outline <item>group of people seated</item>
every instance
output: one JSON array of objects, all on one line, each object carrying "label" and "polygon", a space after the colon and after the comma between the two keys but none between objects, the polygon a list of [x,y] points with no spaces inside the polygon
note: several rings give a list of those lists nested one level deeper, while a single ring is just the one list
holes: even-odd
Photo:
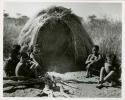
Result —
[{"label": "group of people seated", "polygon": [[[6,76],[22,76],[34,78],[38,78],[38,77],[40,74],[41,68],[37,62],[35,60],[32,55],[32,51],[28,52],[24,51],[26,50],[21,50],[21,46],[19,45],[14,45],[12,50],[10,54],[8,59],[6,60],[4,65],[4,69]],[[110,81],[111,83],[116,82],[118,81],[117,72],[118,72],[117,67],[115,63],[116,63],[116,56],[113,54],[107,54],[104,60],[104,62],[103,67],[102,65],[99,71],[100,73],[100,78],[98,83],[97,88],[101,88],[103,87],[103,83],[107,81]],[[87,70],[86,74],[86,78],[88,78],[92,77],[93,73],[93,70],[100,66],[100,61],[102,58],[100,53],[99,55],[99,46],[95,45],[92,49],[92,54],[89,55],[85,63],[86,65],[86,70]]]},{"label": "group of people seated", "polygon": [[40,68],[39,64],[31,57],[32,53],[33,52],[27,52],[23,49],[24,50],[21,50],[21,46],[19,45],[14,45],[11,52],[10,53],[9,58],[5,61],[4,65],[4,69],[6,76],[10,77],[11,76],[22,76],[26,77],[37,78],[39,74]]},{"label": "group of people seated", "polygon": [[115,86],[118,82],[119,74],[120,74],[119,72],[120,68],[119,70],[116,60],[116,58],[115,54],[111,54],[107,53],[105,57],[104,59],[103,57],[103,61],[101,61],[102,59],[101,54],[99,54],[99,47],[98,45],[94,45],[94,47],[92,49],[92,54],[89,55],[85,63],[86,65],[86,70],[87,70],[86,74],[86,78],[92,77],[93,71],[94,69],[95,71],[97,67],[98,68],[100,67],[99,73],[100,71],[100,76],[98,84],[96,87],[98,88],[102,88],[103,87],[103,83],[105,83],[107,81],[111,83],[111,86]]}]

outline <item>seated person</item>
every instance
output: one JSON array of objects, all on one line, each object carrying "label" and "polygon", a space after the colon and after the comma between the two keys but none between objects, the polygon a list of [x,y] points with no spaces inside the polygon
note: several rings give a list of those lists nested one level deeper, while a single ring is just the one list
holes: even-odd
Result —
[{"label": "seated person", "polygon": [[[38,64],[37,70],[38,68],[37,72],[40,76],[44,76],[46,74],[47,68],[46,70],[47,67],[42,64],[44,63],[40,60],[43,60],[41,59],[39,54],[40,50],[39,49],[38,44],[34,45],[31,45],[28,50],[28,53],[31,61],[35,63],[37,66]],[[38,63],[39,61],[39,65]]]},{"label": "seated person", "polygon": [[20,52],[19,52],[21,47],[19,46],[21,45],[14,45],[12,50],[9,56],[9,58],[5,61],[4,65],[4,69],[6,76],[15,76],[15,70],[16,66],[19,61]]},{"label": "seated person", "polygon": [[29,60],[29,55],[28,57],[27,53],[22,53],[21,56],[19,63],[17,64],[15,72],[16,76],[22,76],[34,78],[37,78],[38,74],[37,76],[37,72],[38,64],[34,63],[33,61]]},{"label": "seated person", "polygon": [[92,49],[92,54],[89,55],[85,63],[86,64],[88,65],[86,67],[87,71],[86,78],[92,77],[92,69],[93,69],[99,65],[99,61],[101,60],[101,56],[98,51],[99,51],[99,46],[95,45]]},{"label": "seated person", "polygon": [[100,75],[100,79],[98,85],[95,87],[100,88],[104,87],[103,86],[103,83],[107,81],[110,81],[111,83],[116,82],[118,82],[117,71],[117,67],[116,69],[115,62],[116,62],[115,59],[115,55],[111,54],[107,54],[106,57],[105,64],[104,62],[104,67],[101,68]]}]

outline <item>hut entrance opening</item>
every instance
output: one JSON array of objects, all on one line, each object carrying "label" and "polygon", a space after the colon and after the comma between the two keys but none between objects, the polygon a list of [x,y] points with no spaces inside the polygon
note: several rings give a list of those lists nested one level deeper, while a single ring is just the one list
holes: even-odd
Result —
[{"label": "hut entrance opening", "polygon": [[74,53],[73,42],[72,38],[73,40],[72,34],[70,30],[66,24],[62,21],[61,20],[53,19],[54,20],[49,20],[44,26],[40,28],[37,38],[36,44],[40,45],[38,46],[40,50],[41,55],[40,58],[43,62],[43,66],[44,65],[46,66],[48,71],[64,72],[73,70],[74,64],[75,66],[74,61],[75,63],[74,58]]}]

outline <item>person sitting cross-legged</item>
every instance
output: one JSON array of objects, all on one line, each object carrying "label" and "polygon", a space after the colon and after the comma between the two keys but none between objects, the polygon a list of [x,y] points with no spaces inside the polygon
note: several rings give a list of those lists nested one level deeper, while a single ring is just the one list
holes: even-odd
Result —
[{"label": "person sitting cross-legged", "polygon": [[107,81],[111,82],[111,86],[115,85],[118,81],[118,75],[117,71],[118,73],[117,68],[115,65],[115,61],[116,57],[114,54],[107,54],[106,57],[105,64],[104,62],[104,67],[101,68],[100,74],[100,78],[97,86],[96,87],[100,89],[103,87],[103,83],[105,83]]},{"label": "person sitting cross-legged", "polygon": [[98,51],[99,51],[99,46],[95,45],[94,46],[92,49],[92,54],[89,55],[85,63],[87,65],[86,68],[87,69],[86,78],[92,77],[92,69],[96,69],[96,67],[98,67],[100,59],[101,61],[101,56]]}]

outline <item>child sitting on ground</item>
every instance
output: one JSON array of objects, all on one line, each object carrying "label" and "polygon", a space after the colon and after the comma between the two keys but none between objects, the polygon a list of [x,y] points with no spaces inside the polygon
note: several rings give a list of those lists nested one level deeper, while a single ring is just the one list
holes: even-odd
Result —
[{"label": "child sitting on ground", "polygon": [[87,66],[86,67],[87,71],[86,78],[92,77],[92,69],[96,69],[93,67],[97,67],[99,64],[100,59],[101,61],[101,56],[98,51],[99,51],[99,46],[95,45],[94,46],[92,49],[92,54],[89,55],[85,63]]},{"label": "child sitting on ground", "polygon": [[38,64],[34,63],[33,61],[29,60],[29,55],[28,57],[27,53],[22,53],[21,56],[19,63],[17,64],[15,72],[16,76],[23,76],[27,77],[36,78],[38,77],[37,68],[38,70]]},{"label": "child sitting on ground", "polygon": [[20,52],[19,52],[21,47],[19,46],[21,45],[14,45],[12,50],[10,54],[8,59],[6,60],[4,65],[4,69],[6,76],[15,76],[15,69],[18,62],[19,62]]},{"label": "child sitting on ground", "polygon": [[[111,83],[116,82],[118,82],[117,72],[116,74],[117,70],[117,67],[116,69],[115,63],[116,61],[115,60],[116,56],[112,54],[107,54],[106,57],[105,64],[104,62],[104,67],[101,68],[100,75],[100,79],[98,85],[96,87],[100,89],[101,88],[103,87],[103,83],[107,81],[111,81]],[[111,85],[113,85],[112,83]]]}]

